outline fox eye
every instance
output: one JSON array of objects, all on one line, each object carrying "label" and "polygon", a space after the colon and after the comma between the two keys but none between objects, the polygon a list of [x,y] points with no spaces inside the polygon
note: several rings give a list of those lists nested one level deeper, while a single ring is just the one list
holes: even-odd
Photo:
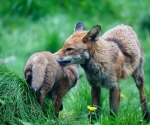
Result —
[{"label": "fox eye", "polygon": [[66,51],[70,51],[75,49],[74,48],[67,48]]}]

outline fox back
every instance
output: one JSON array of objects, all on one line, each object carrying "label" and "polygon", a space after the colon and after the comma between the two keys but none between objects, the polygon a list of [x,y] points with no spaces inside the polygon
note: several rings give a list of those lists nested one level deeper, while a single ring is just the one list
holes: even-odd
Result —
[{"label": "fox back", "polygon": [[117,45],[119,49],[123,55],[124,59],[122,69],[122,73],[121,77],[125,78],[131,75],[140,63],[144,62],[143,61],[144,56],[136,34],[132,29],[131,27],[127,26],[122,24],[122,25],[117,26],[114,28],[108,31],[103,35],[102,34],[102,38],[108,42],[112,42]]}]

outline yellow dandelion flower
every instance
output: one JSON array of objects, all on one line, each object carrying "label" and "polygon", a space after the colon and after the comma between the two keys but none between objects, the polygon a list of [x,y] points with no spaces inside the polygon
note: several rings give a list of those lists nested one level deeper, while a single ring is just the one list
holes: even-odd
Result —
[{"label": "yellow dandelion flower", "polygon": [[125,98],[127,97],[123,94],[120,94],[121,98]]},{"label": "yellow dandelion flower", "polygon": [[96,110],[98,108],[93,106],[88,106],[86,107],[90,110],[88,111],[92,111],[91,112]]}]

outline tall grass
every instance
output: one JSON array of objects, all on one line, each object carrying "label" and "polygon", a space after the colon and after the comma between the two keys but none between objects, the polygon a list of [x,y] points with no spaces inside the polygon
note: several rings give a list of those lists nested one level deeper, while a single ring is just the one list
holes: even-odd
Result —
[{"label": "tall grass", "polygon": [[[32,92],[28,86],[25,81],[21,76],[17,74],[11,69],[1,60],[0,61],[0,103],[0,124],[6,124],[10,125],[15,124],[37,124],[46,123],[48,119],[43,112],[37,101],[36,96],[35,98],[35,93]],[[51,110],[50,106],[49,104],[49,107]],[[49,109],[47,112],[50,111]]]}]

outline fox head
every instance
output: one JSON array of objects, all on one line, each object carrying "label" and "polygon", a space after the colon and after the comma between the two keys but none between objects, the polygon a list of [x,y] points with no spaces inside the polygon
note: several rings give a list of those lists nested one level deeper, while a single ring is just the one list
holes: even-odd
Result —
[{"label": "fox head", "polygon": [[89,50],[92,47],[93,50],[96,43],[96,42],[99,38],[100,33],[101,29],[102,28],[98,25],[92,27],[90,31],[86,31],[85,28],[85,26],[80,22],[78,22],[75,27],[74,32],[65,42],[63,46],[59,51],[55,53],[56,60],[63,66],[65,66],[73,64],[83,64],[88,60],[89,60],[91,56]]}]

